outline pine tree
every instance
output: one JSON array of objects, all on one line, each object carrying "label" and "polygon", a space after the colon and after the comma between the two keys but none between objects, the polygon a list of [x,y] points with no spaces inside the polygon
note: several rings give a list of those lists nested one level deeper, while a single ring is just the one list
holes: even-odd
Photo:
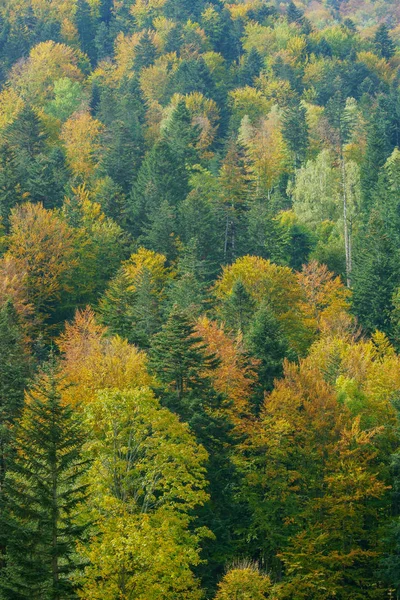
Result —
[{"label": "pine tree", "polygon": [[262,403],[264,392],[270,392],[273,388],[274,380],[282,376],[283,372],[283,359],[291,355],[287,342],[277,319],[271,310],[267,305],[263,305],[258,309],[249,325],[248,331],[245,337],[245,343],[247,351],[253,356],[260,361],[257,371],[258,373],[259,389],[256,393],[258,403]]},{"label": "pine tree", "polygon": [[374,209],[371,214],[367,227],[361,230],[356,243],[356,247],[353,290],[353,308],[355,313],[363,326],[370,333],[377,329],[390,334],[392,325],[391,321],[392,299],[394,292],[400,281],[399,262],[399,253],[391,234],[391,230],[387,226],[378,211]]},{"label": "pine tree", "polygon": [[150,365],[160,381],[168,386],[173,397],[174,407],[179,413],[182,408],[185,413],[185,407],[179,406],[186,395],[190,395],[194,392],[199,392],[209,384],[208,378],[204,377],[205,370],[215,365],[215,358],[206,352],[206,348],[201,338],[195,334],[195,329],[193,324],[186,313],[175,307],[160,332],[153,337],[150,353]]},{"label": "pine tree", "polygon": [[6,548],[3,567],[0,573],[0,594],[6,600],[63,600],[74,596],[74,586],[70,577],[78,567],[75,545],[82,537],[85,528],[81,506],[86,497],[86,485],[81,481],[87,467],[87,462],[82,456],[82,447],[87,439],[76,411],[62,401],[61,393],[62,381],[55,368],[51,366],[46,369],[42,376],[27,394],[24,409],[13,435],[13,446],[15,450],[9,462],[2,498],[2,511],[0,533],[2,546]]},{"label": "pine tree", "polygon": [[139,43],[135,49],[135,54],[134,67],[137,73],[138,73],[144,68],[151,66],[154,62],[157,56],[157,51],[155,46],[148,32],[146,30],[141,37]]},{"label": "pine tree", "polygon": [[31,361],[23,337],[17,314],[10,300],[0,308],[0,487],[1,489],[7,467],[10,436],[10,429],[19,414],[23,404],[24,389],[27,384],[31,369]]},{"label": "pine tree", "polygon": [[222,312],[222,316],[228,326],[232,328],[235,332],[245,333],[246,332],[251,319],[256,309],[255,302],[247,291],[242,281],[240,280],[235,282],[231,293],[225,301],[221,311]]},{"label": "pine tree", "polygon": [[198,260],[198,250],[196,242],[192,240],[190,244],[182,250],[178,264],[177,277],[173,279],[167,292],[167,298],[166,302],[167,308],[167,313],[176,306],[181,310],[189,312],[193,316],[199,316],[204,308],[205,298],[206,294],[204,280],[204,261]]},{"label": "pine tree", "polygon": [[254,85],[255,80],[260,74],[264,66],[264,61],[261,55],[253,45],[250,51],[245,57],[242,65],[239,72],[239,82],[241,86],[250,86]]},{"label": "pine tree", "polygon": [[152,149],[148,152],[139,171],[137,179],[133,187],[128,207],[128,214],[133,234],[137,236],[144,232],[146,227],[156,218],[160,208],[165,201],[173,207],[180,201],[184,199],[189,190],[188,183],[188,175],[183,162],[178,159],[168,143],[162,139],[154,145]]},{"label": "pine tree", "polygon": [[389,31],[386,25],[383,22],[378,28],[375,34],[374,39],[374,44],[376,49],[382,58],[389,60],[395,53],[396,48],[394,43],[389,34]]},{"label": "pine tree", "polygon": [[296,7],[296,6],[293,1],[290,1],[287,8],[287,18],[290,24],[291,23],[295,23],[302,24],[302,23],[304,19],[304,15],[303,11]]},{"label": "pine tree", "polygon": [[282,125],[282,133],[289,150],[292,154],[293,158],[293,165],[295,169],[299,168],[304,160],[305,159],[308,146],[308,127],[306,119],[306,110],[304,106],[298,102],[294,102],[286,108],[283,114]]},{"label": "pine tree", "polygon": [[198,161],[198,154],[196,148],[196,144],[198,140],[199,130],[198,126],[193,126],[191,116],[186,106],[185,102],[181,100],[174,109],[171,116],[163,133],[164,138],[168,143],[177,160],[187,165],[192,165]]}]

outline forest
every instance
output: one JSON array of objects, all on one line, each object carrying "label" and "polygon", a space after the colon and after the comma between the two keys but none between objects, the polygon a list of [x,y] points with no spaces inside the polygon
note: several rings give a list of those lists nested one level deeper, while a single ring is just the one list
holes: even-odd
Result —
[{"label": "forest", "polygon": [[389,600],[400,599],[400,3],[396,0],[95,0],[0,0],[0,600]]}]

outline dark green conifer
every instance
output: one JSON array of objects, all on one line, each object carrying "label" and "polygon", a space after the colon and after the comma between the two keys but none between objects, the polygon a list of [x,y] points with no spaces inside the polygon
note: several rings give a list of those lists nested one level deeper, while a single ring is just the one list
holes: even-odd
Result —
[{"label": "dark green conifer", "polygon": [[27,385],[29,376],[31,372],[31,361],[23,337],[17,314],[11,302],[7,301],[0,309],[0,489],[4,480],[10,450],[9,445],[12,425],[20,413],[23,404],[24,390]]},{"label": "dark green conifer", "polygon": [[5,600],[62,600],[74,597],[74,585],[71,577],[79,566],[76,554],[76,544],[82,537],[86,525],[81,517],[81,503],[86,499],[86,487],[82,480],[88,464],[82,456],[82,447],[87,439],[80,421],[79,412],[62,401],[60,389],[63,383],[53,366],[47,368],[35,385],[28,393],[22,415],[13,433],[13,445],[15,450],[9,462],[1,500],[2,504],[0,534],[1,546],[5,547],[3,566],[0,572],[0,596]]},{"label": "dark green conifer", "polygon": [[382,58],[389,60],[394,55],[396,48],[394,43],[390,36],[389,31],[386,25],[383,22],[378,28],[375,34],[374,39],[374,44],[377,51]]}]

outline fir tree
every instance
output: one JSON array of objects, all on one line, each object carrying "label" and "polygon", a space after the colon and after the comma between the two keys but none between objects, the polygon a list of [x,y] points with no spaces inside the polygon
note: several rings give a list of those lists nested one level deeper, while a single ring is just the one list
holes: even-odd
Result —
[{"label": "fir tree", "polygon": [[135,55],[134,66],[135,70],[139,73],[142,69],[151,66],[154,62],[157,56],[157,52],[153,42],[148,32],[146,30],[140,38],[140,43],[136,46],[135,51]]},{"label": "fir tree", "polygon": [[245,339],[246,350],[254,357],[260,361],[257,369],[258,375],[259,388],[256,392],[256,399],[259,406],[263,400],[264,392],[270,392],[273,388],[274,380],[283,375],[283,361],[290,353],[288,344],[277,319],[269,307],[264,305],[258,309],[250,323]]},{"label": "fir tree", "polygon": [[294,102],[286,108],[283,114],[282,129],[282,134],[293,157],[294,168],[296,169],[300,167],[306,156],[308,145],[308,127],[306,119],[306,110],[304,106],[298,102]]},{"label": "fir tree", "polygon": [[128,207],[128,215],[132,228],[132,234],[139,235],[147,229],[157,218],[160,208],[165,202],[170,206],[174,206],[184,199],[189,190],[188,183],[188,175],[183,161],[178,159],[171,147],[165,140],[160,139],[147,154],[139,171],[137,179],[133,187]]},{"label": "fir tree", "polygon": [[86,438],[77,411],[62,402],[61,392],[62,382],[54,367],[48,367],[36,384],[27,394],[24,409],[13,435],[13,446],[15,450],[9,463],[2,496],[1,541],[5,548],[4,565],[0,574],[1,598],[13,600],[61,600],[74,597],[74,587],[71,577],[78,567],[75,545],[82,537],[85,527],[80,505],[86,498],[86,485],[81,481],[87,467],[87,462],[82,456],[82,448]]},{"label": "fir tree", "polygon": [[374,44],[376,49],[382,58],[389,60],[395,53],[395,45],[389,34],[389,31],[386,25],[383,22],[378,28],[375,34],[374,39]]},{"label": "fir tree", "polygon": [[246,332],[251,319],[253,316],[256,309],[255,302],[247,291],[242,281],[240,280],[235,282],[231,293],[226,300],[225,300],[221,310],[222,316],[228,326],[232,328],[235,332]]},{"label": "fir tree", "polygon": [[239,82],[241,86],[250,86],[254,85],[255,80],[260,74],[264,66],[264,61],[261,55],[253,45],[250,51],[245,57],[242,65],[239,72]]},{"label": "fir tree", "polygon": [[23,403],[23,395],[31,370],[31,361],[23,337],[17,314],[10,300],[0,308],[0,489],[6,472],[10,438],[10,430],[15,420],[19,416]]},{"label": "fir tree", "polygon": [[[195,327],[185,312],[175,307],[160,332],[153,337],[150,355],[150,365],[160,381],[167,385],[172,395],[171,399],[174,405],[174,410],[186,412],[186,406],[180,406],[185,397],[198,393],[210,384],[208,378],[203,375],[205,371],[216,366],[215,358],[207,353],[202,339],[195,334]],[[195,415],[181,414],[189,420]]]}]

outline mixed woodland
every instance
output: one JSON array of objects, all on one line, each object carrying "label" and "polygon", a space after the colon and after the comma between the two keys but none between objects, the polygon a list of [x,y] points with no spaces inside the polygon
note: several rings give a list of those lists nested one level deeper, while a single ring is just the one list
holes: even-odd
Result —
[{"label": "mixed woodland", "polygon": [[0,600],[377,600],[400,598],[400,3],[396,0],[117,0],[1,0],[0,5]]}]

